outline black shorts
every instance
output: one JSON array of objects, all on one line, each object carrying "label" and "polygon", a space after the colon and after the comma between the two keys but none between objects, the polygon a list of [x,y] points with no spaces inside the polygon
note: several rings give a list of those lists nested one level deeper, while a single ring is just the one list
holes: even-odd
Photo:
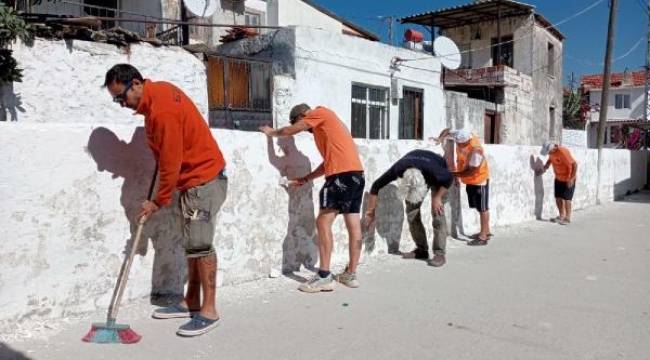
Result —
[{"label": "black shorts", "polygon": [[573,187],[569,187],[567,182],[563,182],[556,179],[555,180],[554,190],[555,198],[561,198],[564,200],[571,201],[574,195],[575,183]]},{"label": "black shorts", "polygon": [[326,177],[326,181],[319,194],[320,209],[327,209],[338,210],[338,212],[343,214],[352,213],[360,213],[365,183],[364,172],[346,172]]},{"label": "black shorts", "polygon": [[466,190],[468,198],[469,207],[477,209],[480,213],[489,211],[489,179],[485,185],[466,185]]}]

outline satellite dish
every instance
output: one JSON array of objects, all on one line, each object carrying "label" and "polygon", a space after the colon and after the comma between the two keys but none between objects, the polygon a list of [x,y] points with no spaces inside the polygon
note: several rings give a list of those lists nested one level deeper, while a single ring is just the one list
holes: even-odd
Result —
[{"label": "satellite dish", "polygon": [[449,69],[454,70],[459,68],[461,64],[461,57],[460,50],[452,40],[443,36],[439,36],[441,37],[436,38],[433,45],[435,55],[440,58],[442,65]]},{"label": "satellite dish", "polygon": [[189,11],[196,15],[200,17],[207,17],[212,15],[216,10],[217,6],[215,0],[183,0],[184,4]]}]

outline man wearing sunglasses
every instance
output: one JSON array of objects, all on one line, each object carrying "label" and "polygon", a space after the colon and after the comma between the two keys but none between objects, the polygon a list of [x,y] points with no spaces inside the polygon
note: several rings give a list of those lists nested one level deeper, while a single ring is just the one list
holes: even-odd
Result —
[{"label": "man wearing sunglasses", "polygon": [[[306,283],[300,285],[299,290],[310,293],[334,290],[334,280],[354,289],[360,285],[356,275],[356,269],[360,255],[362,236],[360,218],[360,212],[365,182],[361,161],[350,132],[333,111],[324,107],[311,108],[306,104],[300,104],[293,107],[290,113],[290,125],[276,130],[264,125],[259,129],[268,136],[282,137],[295,135],[303,131],[312,132],[317,147],[323,158],[323,163],[305,177],[291,181],[289,185],[300,186],[325,174],[325,183],[319,194],[320,210],[316,220],[318,235],[319,261],[319,271]],[[335,276],[330,273],[330,262],[333,245],[332,225],[338,213],[343,215],[349,236],[349,264],[345,271]]]},{"label": "man wearing sunglasses", "polygon": [[220,149],[203,117],[190,98],[177,87],[169,82],[145,80],[136,68],[128,64],[117,64],[106,73],[104,84],[116,103],[133,110],[145,117],[145,127],[148,143],[158,164],[158,188],[154,199],[143,202],[139,216],[141,221],[145,221],[162,207],[170,205],[175,187],[179,189],[181,210],[184,218],[182,244],[186,252],[188,273],[188,288],[184,299],[178,304],[158,309],[153,314],[153,318],[162,319],[192,317],[190,321],[179,328],[177,334],[181,336],[195,336],[200,335],[218,326],[220,320],[216,307],[216,279],[217,259],[213,243],[217,214],[226,197],[227,181],[225,174],[225,161]]}]

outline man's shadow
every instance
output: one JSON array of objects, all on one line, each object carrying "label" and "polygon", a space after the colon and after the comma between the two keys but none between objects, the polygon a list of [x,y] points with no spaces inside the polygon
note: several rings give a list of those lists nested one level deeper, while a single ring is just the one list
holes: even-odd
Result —
[{"label": "man's shadow", "polygon": [[531,155],[530,158],[530,167],[533,172],[534,185],[535,197],[535,203],[534,212],[536,220],[543,220],[542,216],[543,212],[544,198],[545,193],[544,189],[543,180],[541,172],[544,166],[544,162],[538,157]]},{"label": "man's shadow", "polygon": [[[315,265],[318,260],[318,250],[315,226],[314,203],[312,190],[314,185],[310,182],[301,186],[284,187],[288,195],[288,217],[287,232],[282,245],[283,254],[282,265],[283,275],[294,278],[293,272],[300,271],[301,265],[310,270],[315,272]],[[308,157],[298,150],[293,137],[279,138],[277,142],[283,156],[276,154],[272,139],[270,136],[267,140],[269,162],[279,171],[280,175],[290,179],[300,178],[311,172],[311,162]],[[298,276],[294,279],[302,281]]]},{"label": "man's shadow", "polygon": [[[18,121],[18,112],[25,113],[26,111],[22,104],[21,95],[14,92],[14,87],[13,83],[6,83],[0,82],[0,121]],[[7,113],[9,113],[9,119],[7,119]]]},{"label": "man's shadow", "polygon": [[[386,240],[388,253],[397,255],[401,254],[400,249],[400,245],[404,220],[405,216],[404,211],[404,205],[402,200],[399,196],[397,186],[393,184],[389,184],[380,190],[377,197],[377,201],[375,213],[375,223],[371,228],[364,232],[363,237],[364,248],[366,253],[372,253],[376,247],[376,239],[375,232]],[[365,213],[367,210],[367,198],[369,194],[367,191],[364,195],[362,225],[366,225]]]},{"label": "man's shadow", "polygon": [[[449,222],[448,226],[449,234],[452,238],[461,240],[461,235],[467,237],[464,231],[464,228],[462,215],[461,192],[460,182],[456,179],[450,189],[448,189],[449,194],[448,199],[450,215],[447,220]],[[451,141],[447,141],[442,144],[444,153],[443,156],[447,164],[449,171],[455,171],[456,168],[454,154],[455,144]]]},{"label": "man's shadow", "polygon": [[[129,143],[119,139],[110,129],[100,127],[93,130],[88,141],[87,150],[97,165],[98,172],[106,171],[112,173],[112,179],[123,178],[120,201],[130,225],[130,235],[125,244],[125,262],[138,226],[138,216],[142,203],[147,197],[155,169],[155,161],[147,144],[144,128],[137,127]],[[155,305],[165,305],[179,302],[183,297],[185,269],[186,265],[183,250],[181,246],[180,213],[177,206],[173,205],[179,200],[175,197],[172,205],[161,210],[150,218],[144,226],[137,252],[141,256],[146,255],[150,238],[155,252],[152,273],[152,287],[150,295],[151,303]]]}]

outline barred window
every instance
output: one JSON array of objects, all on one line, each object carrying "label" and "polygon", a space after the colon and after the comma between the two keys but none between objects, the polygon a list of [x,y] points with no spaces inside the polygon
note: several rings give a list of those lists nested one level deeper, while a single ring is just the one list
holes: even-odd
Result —
[{"label": "barred window", "polygon": [[388,88],[384,88],[361,84],[352,84],[351,109],[351,130],[352,136],[356,138],[377,139],[385,139],[389,138],[388,99]]}]

